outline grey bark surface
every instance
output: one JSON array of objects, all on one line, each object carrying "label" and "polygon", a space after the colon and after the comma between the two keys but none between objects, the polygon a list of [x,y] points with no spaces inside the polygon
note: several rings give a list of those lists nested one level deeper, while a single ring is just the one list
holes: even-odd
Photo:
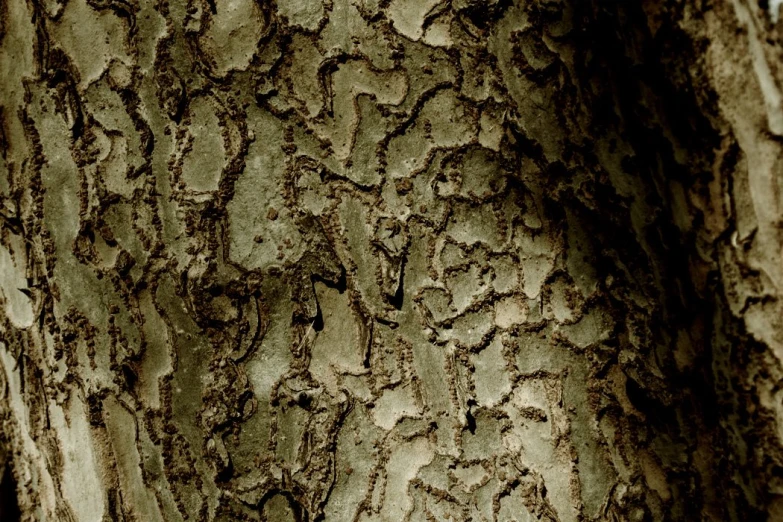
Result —
[{"label": "grey bark surface", "polygon": [[783,130],[781,35],[762,5],[746,0],[624,3],[596,1],[232,0],[3,0],[0,14],[0,519],[49,521],[535,521],[779,520],[783,515],[783,302],[781,153]]}]

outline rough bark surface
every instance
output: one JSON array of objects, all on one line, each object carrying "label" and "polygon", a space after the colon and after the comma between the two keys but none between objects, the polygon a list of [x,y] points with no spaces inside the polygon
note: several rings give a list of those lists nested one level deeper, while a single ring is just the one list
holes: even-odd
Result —
[{"label": "rough bark surface", "polygon": [[549,0],[277,0],[7,0],[0,4],[0,392],[0,519],[67,521],[250,520],[287,521],[587,521],[738,520],[783,517],[783,326],[780,181],[783,128],[779,34],[763,7],[749,1],[616,3]]}]

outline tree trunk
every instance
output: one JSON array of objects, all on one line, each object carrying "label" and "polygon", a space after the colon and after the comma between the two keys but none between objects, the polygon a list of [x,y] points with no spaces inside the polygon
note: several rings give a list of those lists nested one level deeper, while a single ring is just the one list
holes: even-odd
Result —
[{"label": "tree trunk", "polygon": [[691,521],[780,520],[783,515],[783,236],[783,129],[781,32],[773,7],[747,0],[675,2],[530,1],[292,0],[264,3],[247,0],[8,0],[0,4],[0,308],[0,519],[68,521],[251,520],[286,521]]}]

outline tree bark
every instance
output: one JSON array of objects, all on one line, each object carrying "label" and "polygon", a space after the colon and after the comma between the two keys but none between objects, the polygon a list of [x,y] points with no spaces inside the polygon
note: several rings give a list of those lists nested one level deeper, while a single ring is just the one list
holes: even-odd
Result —
[{"label": "tree bark", "polygon": [[276,521],[550,521],[777,520],[783,517],[783,290],[781,186],[783,121],[780,25],[765,5],[748,0],[626,3],[555,0],[426,1],[398,0],[206,0],[10,0],[0,4],[0,370],[0,520],[104,521],[261,520]]}]

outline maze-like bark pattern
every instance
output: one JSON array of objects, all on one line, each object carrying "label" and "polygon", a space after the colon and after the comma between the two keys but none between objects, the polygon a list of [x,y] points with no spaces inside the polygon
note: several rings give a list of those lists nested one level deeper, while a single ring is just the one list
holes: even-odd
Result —
[{"label": "maze-like bark pattern", "polygon": [[[779,412],[776,281],[780,271],[776,183],[746,173],[779,167],[774,85],[764,84],[765,45],[755,32],[746,37],[757,72],[727,86],[718,61],[736,56],[722,47],[745,41],[724,27],[739,20],[757,28],[758,12],[735,0],[735,9],[631,7],[566,1],[254,0],[11,0],[0,5],[2,230],[0,237],[2,412],[7,483],[16,483],[21,513],[34,520],[572,521],[729,520],[764,509],[777,483],[759,485],[752,472],[774,477],[780,444],[769,416]],[[756,88],[773,102],[739,107],[710,99]],[[743,415],[750,416],[764,445],[756,454]],[[769,131],[756,119],[769,115]]]}]

